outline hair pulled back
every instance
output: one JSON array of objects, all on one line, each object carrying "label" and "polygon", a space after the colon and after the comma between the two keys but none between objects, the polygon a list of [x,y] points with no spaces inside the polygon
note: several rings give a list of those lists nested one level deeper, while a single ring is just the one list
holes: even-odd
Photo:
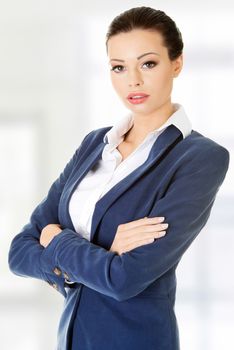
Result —
[{"label": "hair pulled back", "polygon": [[179,57],[182,53],[183,49],[183,43],[182,36],[180,31],[173,20],[161,10],[157,10],[150,7],[142,6],[140,7],[135,7],[127,10],[121,13],[113,19],[108,28],[106,36],[106,49],[108,52],[108,41],[111,37],[116,35],[120,33],[126,33],[131,31],[135,29],[143,29],[151,31],[158,31],[162,35],[163,39],[163,45],[167,47],[169,59],[172,61]]}]

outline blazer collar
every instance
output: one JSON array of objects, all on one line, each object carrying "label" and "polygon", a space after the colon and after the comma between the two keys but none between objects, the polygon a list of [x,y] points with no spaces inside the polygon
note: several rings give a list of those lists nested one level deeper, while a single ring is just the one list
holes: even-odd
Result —
[{"label": "blazer collar", "polygon": [[[149,132],[147,136],[152,135],[156,137],[164,131],[168,126],[172,124],[178,128],[181,132],[184,138],[188,136],[191,133],[192,127],[191,121],[190,121],[184,108],[181,104],[177,103],[172,103],[174,110],[173,114],[159,127]],[[134,122],[134,118],[132,113],[128,113],[121,119],[115,122],[114,126],[109,130],[106,133],[103,138],[104,142],[109,144],[112,149],[119,145],[122,141],[126,132],[133,126]]]}]

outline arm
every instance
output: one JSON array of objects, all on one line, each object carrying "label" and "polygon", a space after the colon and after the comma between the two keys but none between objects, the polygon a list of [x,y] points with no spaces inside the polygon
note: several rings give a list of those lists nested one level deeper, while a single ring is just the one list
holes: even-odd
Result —
[{"label": "arm", "polygon": [[184,164],[176,173],[164,197],[156,202],[149,216],[164,216],[169,224],[167,235],[153,243],[142,246],[125,253],[120,256],[88,241],[80,235],[69,229],[65,228],[56,236],[42,252],[41,257],[41,266],[45,272],[50,273],[56,266],[73,281],[79,282],[99,292],[121,301],[137,295],[153,282],[178,263],[184,253],[208,220],[216,195],[225,177],[229,163],[229,152],[224,148],[219,146],[210,148],[198,153]]},{"label": "arm", "polygon": [[50,284],[57,287],[59,292],[61,292],[65,297],[66,293],[64,287],[65,278],[59,272],[57,275],[51,271],[46,272],[41,269],[40,262],[40,257],[44,248],[39,242],[42,229],[47,225],[51,223],[59,223],[58,214],[58,206],[61,194],[67,180],[72,171],[72,170],[78,159],[81,148],[90,133],[86,135],[81,144],[72,157],[61,174],[52,184],[47,195],[37,206],[32,213],[30,218],[30,222],[23,227],[20,233],[15,236],[11,244],[8,257],[8,261],[11,271],[17,275],[27,277],[32,277],[46,281]]}]

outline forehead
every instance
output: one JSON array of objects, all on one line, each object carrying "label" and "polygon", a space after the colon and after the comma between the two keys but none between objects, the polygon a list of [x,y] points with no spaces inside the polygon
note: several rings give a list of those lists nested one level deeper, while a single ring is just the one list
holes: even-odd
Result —
[{"label": "forehead", "polygon": [[163,44],[163,39],[162,34],[155,30],[151,31],[143,29],[135,29],[131,31],[126,33],[120,33],[113,36],[109,39],[108,44],[108,54],[110,58],[119,56],[117,55],[131,56],[131,54],[138,55],[148,51],[156,51],[161,55],[166,54],[167,49]]}]

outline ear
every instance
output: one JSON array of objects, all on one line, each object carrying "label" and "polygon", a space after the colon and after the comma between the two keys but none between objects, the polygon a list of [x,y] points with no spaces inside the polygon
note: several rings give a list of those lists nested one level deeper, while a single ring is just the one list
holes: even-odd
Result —
[{"label": "ear", "polygon": [[177,77],[181,71],[183,66],[183,52],[178,58],[173,61],[173,77]]}]

